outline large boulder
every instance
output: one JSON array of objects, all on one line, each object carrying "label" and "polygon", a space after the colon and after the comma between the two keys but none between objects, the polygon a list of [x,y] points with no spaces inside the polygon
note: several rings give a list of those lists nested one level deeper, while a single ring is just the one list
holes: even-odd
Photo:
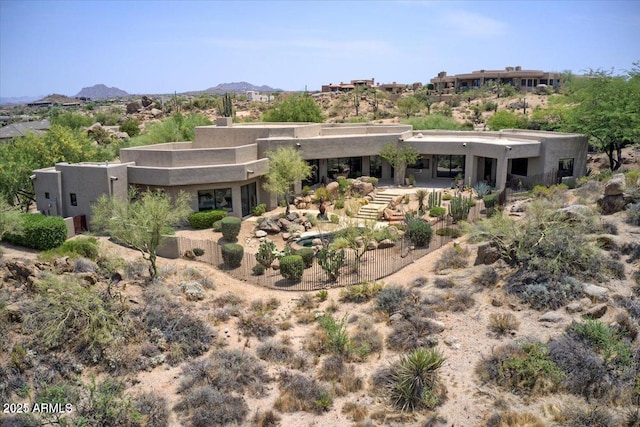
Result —
[{"label": "large boulder", "polygon": [[148,107],[153,104],[153,99],[152,99],[146,95],[142,97],[141,102],[143,107]]},{"label": "large boulder", "polygon": [[600,196],[597,200],[597,204],[599,207],[601,212],[606,215],[611,214],[622,211],[625,207],[627,203],[622,194],[617,195],[606,195]]},{"label": "large boulder", "polygon": [[624,174],[616,174],[605,184],[604,195],[607,196],[615,196],[622,195],[626,189],[625,176]]},{"label": "large boulder", "polygon": [[294,222],[285,218],[279,218],[277,222],[277,223],[281,230],[285,231],[289,231],[291,227],[295,224]]},{"label": "large boulder", "polygon": [[354,180],[352,184],[352,191],[357,194],[361,196],[365,196],[372,192],[374,190],[374,186],[370,183],[359,180]]},{"label": "large boulder", "polygon": [[498,250],[494,247],[492,247],[489,243],[485,243],[478,246],[477,251],[477,256],[474,265],[490,265],[496,262],[500,259],[500,254]]},{"label": "large boulder", "polygon": [[132,114],[137,113],[143,109],[142,105],[138,102],[136,101],[130,103],[126,105],[126,110],[127,114]]},{"label": "large boulder", "polygon": [[339,191],[339,184],[336,182],[332,182],[326,185],[327,192],[328,191],[331,195],[334,199],[338,197]]},{"label": "large boulder", "polygon": [[258,227],[261,230],[265,231],[269,233],[278,233],[282,230],[280,230],[280,226],[278,224],[279,217],[275,216],[277,217],[270,217],[266,218],[262,221]]}]

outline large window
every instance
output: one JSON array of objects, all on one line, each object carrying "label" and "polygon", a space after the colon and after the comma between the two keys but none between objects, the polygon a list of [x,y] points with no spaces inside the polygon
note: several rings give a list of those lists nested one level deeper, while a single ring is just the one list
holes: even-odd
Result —
[{"label": "large window", "polygon": [[328,159],[328,174],[330,178],[335,180],[340,176],[345,176],[348,178],[355,178],[362,175],[362,157],[348,157],[346,158],[342,158]]},{"label": "large window", "polygon": [[198,191],[198,207],[200,211],[215,209],[223,209],[229,211],[233,211],[232,198],[232,192],[231,188],[223,188],[225,189],[204,190]]},{"label": "large window", "polygon": [[374,155],[375,156],[370,156],[370,169],[369,174],[371,177],[382,178],[382,159],[380,156]]},{"label": "large window", "polygon": [[513,158],[511,161],[511,174],[521,176],[527,176],[528,168],[528,158]]},{"label": "large window", "polygon": [[572,177],[574,172],[574,159],[572,158],[564,158],[566,159],[561,159],[559,160],[558,169],[558,177],[562,178],[563,177]]},{"label": "large window", "polygon": [[436,169],[437,167],[436,177],[453,178],[460,174],[464,175],[465,171],[465,155],[437,155],[436,158]]},{"label": "large window", "polygon": [[255,182],[248,184],[241,187],[242,216],[244,217],[250,215],[253,208],[257,205],[256,184]]},{"label": "large window", "polygon": [[313,159],[311,160],[307,160],[307,162],[311,167],[311,174],[309,178],[302,181],[302,185],[304,186],[308,185],[309,186],[316,184],[320,182],[319,173],[319,160],[317,159]]}]

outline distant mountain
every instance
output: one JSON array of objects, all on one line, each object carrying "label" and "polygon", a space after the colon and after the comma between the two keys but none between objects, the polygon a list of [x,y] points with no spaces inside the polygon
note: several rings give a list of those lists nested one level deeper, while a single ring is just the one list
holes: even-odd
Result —
[{"label": "distant mountain", "polygon": [[91,87],[85,87],[74,97],[80,97],[89,98],[93,100],[98,99],[106,99],[111,98],[124,97],[129,95],[126,91],[119,89],[115,87],[108,87],[103,84],[98,84]]},{"label": "distant mountain", "polygon": [[0,105],[18,105],[27,104],[36,100],[42,98],[42,95],[38,96],[33,96],[11,97],[0,97]]},{"label": "distant mountain", "polygon": [[252,84],[247,82],[241,82],[221,83],[214,87],[208,88],[202,92],[211,93],[238,92],[252,91],[265,92],[282,92],[282,89],[274,88],[266,85],[258,86]]}]

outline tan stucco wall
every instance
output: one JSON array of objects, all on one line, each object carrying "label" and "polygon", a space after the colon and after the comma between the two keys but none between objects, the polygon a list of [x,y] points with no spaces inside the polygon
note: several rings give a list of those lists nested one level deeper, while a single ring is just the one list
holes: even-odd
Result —
[{"label": "tan stucco wall", "polygon": [[120,150],[121,161],[126,162],[135,162],[137,166],[170,167],[183,167],[209,165],[217,165],[243,163],[251,161],[257,160],[257,146],[255,142],[250,144],[235,147],[217,148],[193,148],[192,143],[173,144],[167,145],[163,144],[159,147],[154,146],[128,148]]}]

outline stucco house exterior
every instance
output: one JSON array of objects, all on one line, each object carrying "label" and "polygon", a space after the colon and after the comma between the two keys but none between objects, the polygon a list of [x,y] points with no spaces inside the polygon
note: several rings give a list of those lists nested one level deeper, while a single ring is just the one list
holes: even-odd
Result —
[{"label": "stucco house exterior", "polygon": [[311,179],[295,185],[297,192],[304,185],[314,185],[328,182],[340,176],[354,177],[367,175],[390,181],[393,177],[393,167],[378,155],[386,144],[406,144],[415,148],[421,155],[419,160],[408,168],[407,175],[413,174],[418,184],[426,185],[435,180],[451,182],[460,173],[471,186],[484,180],[497,188],[504,188],[510,178],[534,179],[544,174],[551,174],[561,179],[578,178],[586,172],[587,139],[584,135],[522,130],[507,130],[492,132],[413,130],[410,125],[396,124],[245,123],[233,124],[230,118],[219,118],[216,125],[196,127],[194,142],[176,142],[121,149],[119,163],[57,164],[51,167],[34,171],[34,185],[38,210],[46,214],[63,216],[90,215],[92,203],[103,194],[125,197],[131,184],[142,188],[161,188],[171,194],[184,191],[192,195],[191,207],[194,211],[212,209],[227,209],[231,215],[242,217],[249,215],[253,207],[260,202],[274,208],[277,199],[263,189],[264,177],[268,170],[267,152],[282,146],[295,147],[314,169]]},{"label": "stucco house exterior", "polygon": [[451,93],[481,87],[490,82],[506,85],[510,85],[519,90],[534,91],[539,85],[543,85],[556,89],[560,86],[560,73],[554,72],[547,72],[540,70],[523,70],[521,66],[512,67],[508,66],[503,70],[478,70],[467,73],[448,76],[444,70],[429,81],[439,93]]}]

